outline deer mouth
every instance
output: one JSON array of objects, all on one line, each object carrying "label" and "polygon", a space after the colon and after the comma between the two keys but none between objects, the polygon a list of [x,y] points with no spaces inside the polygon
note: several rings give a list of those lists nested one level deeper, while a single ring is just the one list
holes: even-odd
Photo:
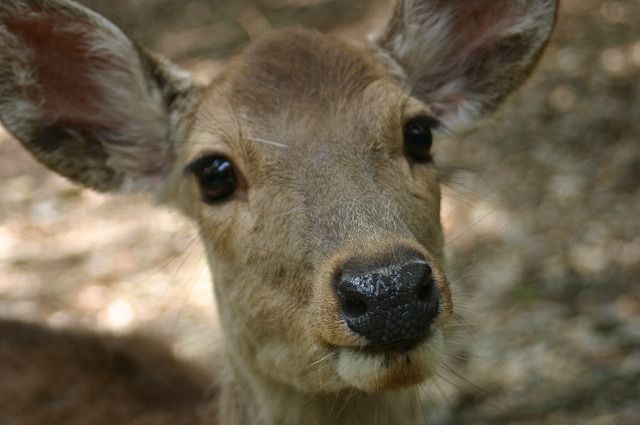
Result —
[{"label": "deer mouth", "polygon": [[390,349],[383,346],[345,347],[338,347],[338,375],[351,386],[367,392],[403,388],[418,384],[435,374],[443,353],[443,337],[440,330],[431,333],[428,338],[423,338],[417,343],[401,348],[396,344]]}]

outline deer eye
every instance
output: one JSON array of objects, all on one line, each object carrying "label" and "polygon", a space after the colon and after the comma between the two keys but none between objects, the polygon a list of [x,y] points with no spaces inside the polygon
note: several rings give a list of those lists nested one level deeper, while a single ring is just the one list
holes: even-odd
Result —
[{"label": "deer eye", "polygon": [[406,122],[404,126],[403,132],[405,153],[413,160],[420,163],[430,162],[432,159],[430,154],[432,142],[432,134],[431,130],[439,126],[439,120],[425,115],[416,117]]},{"label": "deer eye", "polygon": [[187,171],[192,173],[198,179],[202,200],[207,203],[214,203],[223,200],[233,194],[237,187],[237,181],[235,172],[232,163],[227,159],[221,156],[213,155],[200,158],[187,167]]}]

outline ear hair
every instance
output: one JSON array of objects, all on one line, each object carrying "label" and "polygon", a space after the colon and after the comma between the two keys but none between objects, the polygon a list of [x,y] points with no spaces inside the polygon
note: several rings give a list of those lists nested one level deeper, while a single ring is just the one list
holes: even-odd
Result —
[{"label": "ear hair", "polygon": [[103,17],[75,3],[58,0],[14,0],[0,5],[0,118],[5,125],[39,160],[56,171],[85,185],[101,190],[148,190],[157,186],[169,171],[174,153],[171,144],[177,98],[185,98],[192,89],[191,79],[164,61],[153,59],[137,47],[117,28]]},{"label": "ear hair", "polygon": [[392,18],[384,34],[375,38],[388,60],[395,65],[392,69],[400,70],[399,76],[410,93],[429,104],[443,122],[450,128],[462,126],[494,110],[505,97],[528,76],[549,36],[554,25],[557,4],[557,0],[404,0],[398,2]]}]

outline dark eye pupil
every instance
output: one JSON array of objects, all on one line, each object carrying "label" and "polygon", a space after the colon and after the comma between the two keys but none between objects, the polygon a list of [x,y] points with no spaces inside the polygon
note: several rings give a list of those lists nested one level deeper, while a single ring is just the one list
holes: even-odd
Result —
[{"label": "dark eye pupil", "polygon": [[437,126],[437,120],[428,116],[419,116],[408,121],[404,127],[404,143],[406,154],[418,162],[427,162],[432,160],[431,156],[432,134],[431,129]]},{"label": "dark eye pupil", "polygon": [[237,182],[234,170],[230,161],[223,157],[217,156],[208,156],[195,161],[189,168],[198,180],[203,201],[211,203],[212,202],[220,201],[229,196],[237,189]]}]

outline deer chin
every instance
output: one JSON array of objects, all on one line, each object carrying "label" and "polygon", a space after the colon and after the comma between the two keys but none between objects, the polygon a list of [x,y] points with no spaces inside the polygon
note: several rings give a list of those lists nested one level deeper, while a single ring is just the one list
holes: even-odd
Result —
[{"label": "deer chin", "polygon": [[404,388],[418,384],[435,374],[443,355],[443,337],[442,332],[437,330],[429,338],[410,350],[403,352],[375,352],[366,351],[360,348],[346,347],[339,348],[337,370],[340,377],[349,385],[366,392]]}]

